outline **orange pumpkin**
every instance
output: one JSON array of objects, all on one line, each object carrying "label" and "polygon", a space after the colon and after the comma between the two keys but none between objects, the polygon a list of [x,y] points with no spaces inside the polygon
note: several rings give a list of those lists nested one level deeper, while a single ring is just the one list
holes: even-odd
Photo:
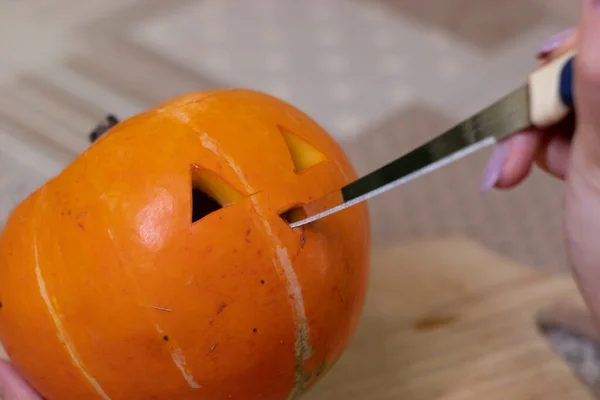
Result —
[{"label": "orange pumpkin", "polygon": [[299,229],[291,229],[281,216],[357,177],[347,158],[332,138],[305,114],[276,98],[250,90],[217,90],[180,96],[116,125],[54,178],[23,201],[12,213],[0,237],[0,338],[16,367],[48,400],[89,399],[254,399],[273,400],[296,399],[319,379],[343,353],[358,323],[367,285],[369,249],[369,222],[366,204],[360,204]]}]

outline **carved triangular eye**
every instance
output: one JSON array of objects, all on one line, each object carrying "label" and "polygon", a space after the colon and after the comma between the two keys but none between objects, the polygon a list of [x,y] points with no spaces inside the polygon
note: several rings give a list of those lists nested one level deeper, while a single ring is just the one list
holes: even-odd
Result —
[{"label": "carved triangular eye", "polygon": [[308,143],[284,127],[278,126],[280,132],[285,141],[288,148],[297,173],[301,172],[326,160],[325,155]]},{"label": "carved triangular eye", "polygon": [[223,207],[233,204],[241,200],[242,196],[238,191],[211,171],[192,164],[191,173],[191,187],[192,207],[191,214],[193,223],[218,210]]},{"label": "carved triangular eye", "polygon": [[192,223],[193,223],[201,219],[207,215],[223,207],[215,200],[209,196],[200,189],[192,186]]}]

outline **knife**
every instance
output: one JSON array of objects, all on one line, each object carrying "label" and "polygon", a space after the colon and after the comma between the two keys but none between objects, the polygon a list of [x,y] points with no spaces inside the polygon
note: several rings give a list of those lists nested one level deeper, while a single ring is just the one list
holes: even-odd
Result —
[{"label": "knife", "polygon": [[525,84],[494,103],[435,138],[404,155],[372,172],[322,197],[300,206],[287,213],[286,219],[290,227],[294,228],[302,226],[352,206],[440,168],[522,130],[531,127],[546,128],[558,123],[573,111],[573,71],[576,52],[574,49],[533,72]]}]

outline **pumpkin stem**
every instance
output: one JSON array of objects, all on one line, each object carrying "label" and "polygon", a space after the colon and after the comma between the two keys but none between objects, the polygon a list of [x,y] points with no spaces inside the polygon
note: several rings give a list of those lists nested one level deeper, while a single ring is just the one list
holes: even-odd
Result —
[{"label": "pumpkin stem", "polygon": [[92,131],[89,135],[90,142],[93,143],[101,136],[106,132],[119,123],[119,119],[112,114],[108,114],[103,121],[98,124]]}]

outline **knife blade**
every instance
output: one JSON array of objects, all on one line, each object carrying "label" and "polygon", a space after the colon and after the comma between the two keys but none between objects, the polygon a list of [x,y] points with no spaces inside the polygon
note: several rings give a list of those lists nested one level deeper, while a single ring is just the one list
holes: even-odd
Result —
[{"label": "knife blade", "polygon": [[573,111],[573,72],[576,49],[567,53],[533,72],[526,83],[484,109],[428,142],[387,164],[338,189],[308,203],[297,207],[287,220],[290,227],[295,228],[315,221],[369,199],[453,162],[529,127],[546,128],[558,123]]}]

